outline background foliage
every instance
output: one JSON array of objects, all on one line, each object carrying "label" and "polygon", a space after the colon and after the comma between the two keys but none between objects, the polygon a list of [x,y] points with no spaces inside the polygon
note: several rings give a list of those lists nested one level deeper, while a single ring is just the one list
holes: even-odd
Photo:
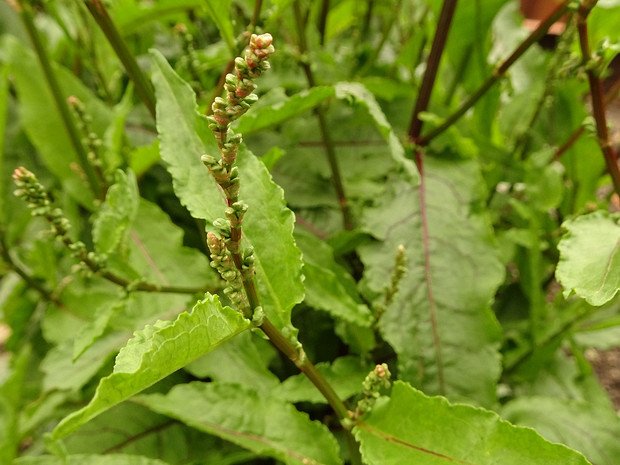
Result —
[{"label": "background foliage", "polygon": [[[463,2],[431,0],[381,1],[202,0],[18,1],[0,2],[0,317],[4,333],[0,373],[0,463],[24,465],[99,464],[367,463],[562,464],[615,465],[620,454],[620,420],[586,357],[587,350],[620,347],[618,188],[613,147],[602,156],[601,119],[589,117],[592,83],[610,76],[606,69],[617,50],[620,2],[602,0],[587,16],[592,56],[583,57],[583,32],[578,19],[592,2],[560,2],[566,27],[560,36],[539,35],[514,63],[505,60],[529,37],[516,1]],[[264,313],[290,344],[300,344],[353,416],[343,420],[310,381],[247,320],[229,306],[222,280],[210,266],[205,239],[225,210],[223,196],[199,158],[218,151],[205,117],[228,69],[247,44],[250,31],[274,36],[273,68],[257,81],[260,100],[232,126],[245,138],[238,157],[242,199],[249,204],[242,242],[255,248],[258,293]],[[71,225],[68,235],[106,263],[99,272],[75,257],[13,193],[12,173],[19,165],[34,171]],[[435,129],[492,78],[473,106],[440,134]],[[385,362],[392,372],[393,387],[368,387],[374,367]],[[606,102],[617,96],[618,80],[606,79]],[[425,89],[427,72],[441,58],[436,79]],[[443,51],[430,44],[443,32],[448,36]],[[454,18],[446,23],[442,12],[451,7]],[[417,118],[422,131],[409,129]]]}]

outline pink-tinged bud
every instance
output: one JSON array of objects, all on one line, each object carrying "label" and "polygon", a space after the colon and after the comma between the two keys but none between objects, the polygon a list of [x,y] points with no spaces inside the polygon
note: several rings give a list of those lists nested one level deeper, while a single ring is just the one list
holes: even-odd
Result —
[{"label": "pink-tinged bud", "polygon": [[386,373],[384,367],[380,365],[377,365],[375,369],[375,373],[380,377],[384,377]]},{"label": "pink-tinged bud", "polygon": [[267,33],[259,35],[255,38],[255,42],[258,48],[262,49],[265,48],[269,47],[272,43],[273,42],[273,38],[271,34]]},{"label": "pink-tinged bud", "polygon": [[78,98],[74,96],[71,96],[67,98],[67,103],[70,105],[75,105],[81,102],[79,100]]},{"label": "pink-tinged bud", "polygon": [[207,235],[207,244],[210,251],[214,254],[218,254],[221,250],[221,243],[219,239],[214,233],[208,232]]}]

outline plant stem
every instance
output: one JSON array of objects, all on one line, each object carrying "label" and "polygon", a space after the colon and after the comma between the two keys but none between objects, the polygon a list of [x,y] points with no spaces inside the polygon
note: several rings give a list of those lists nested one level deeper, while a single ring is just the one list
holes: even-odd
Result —
[{"label": "plant stem", "polygon": [[444,49],[456,7],[457,0],[444,0],[440,14],[425,72],[414,109],[409,132],[409,137],[412,142],[416,143],[421,133],[423,123],[419,116],[423,112],[427,110],[442,54]]},{"label": "plant stem", "polygon": [[133,54],[129,49],[125,41],[109,15],[104,5],[101,0],[84,0],[86,6],[94,19],[97,23],[123,65],[129,77],[132,81],[140,98],[146,106],[153,119],[156,119],[155,100],[154,92],[150,82],[139,66]]},{"label": "plant stem", "polygon": [[325,41],[326,24],[330,6],[330,0],[322,0],[320,13],[318,22],[319,40],[320,45],[323,46]]},{"label": "plant stem", "polygon": [[[331,170],[333,183],[339,203],[343,220],[343,226],[345,230],[353,230],[354,224],[344,189],[338,161],[336,155],[333,141],[330,134],[323,106],[318,106],[315,110],[322,138],[324,143],[326,156]],[[293,3],[293,8],[299,35],[299,52],[302,57],[307,56],[308,50],[305,33],[305,24],[298,0]],[[316,82],[310,64],[306,59],[302,58],[299,62],[305,75],[310,88],[316,87]]]},{"label": "plant stem", "polygon": [[593,115],[596,123],[597,139],[605,160],[608,173],[610,174],[616,193],[620,196],[620,170],[618,166],[618,162],[617,155],[612,147],[608,131],[606,118],[603,85],[602,79],[598,75],[595,69],[587,65],[592,59],[589,43],[587,24],[587,18],[591,10],[596,4],[598,0],[586,0],[582,4],[579,10],[577,21],[577,25],[580,47],[588,78],[592,102]]},{"label": "plant stem", "polygon": [[8,266],[12,270],[31,288],[38,292],[44,299],[54,304],[58,307],[62,307],[63,305],[54,294],[42,285],[37,279],[32,276],[17,263],[10,254],[6,244],[4,231],[0,227],[0,256]]},{"label": "plant stem", "polygon": [[96,175],[90,163],[85,149],[81,141],[81,137],[73,119],[65,97],[64,97],[51,65],[37,29],[34,23],[32,8],[29,4],[20,0],[16,5],[19,9],[20,16],[32,42],[57,108],[63,121],[72,145],[77,155],[81,168],[86,175],[90,186],[95,195],[99,196],[102,192]]},{"label": "plant stem", "polygon": [[546,19],[542,21],[539,25],[513,52],[510,56],[496,67],[490,77],[452,114],[441,124],[427,133],[417,140],[417,144],[424,146],[451,126],[471,108],[475,105],[480,98],[498,81],[502,78],[510,67],[535,43],[544,36],[547,31],[567,10],[571,0],[566,0],[553,10]]}]

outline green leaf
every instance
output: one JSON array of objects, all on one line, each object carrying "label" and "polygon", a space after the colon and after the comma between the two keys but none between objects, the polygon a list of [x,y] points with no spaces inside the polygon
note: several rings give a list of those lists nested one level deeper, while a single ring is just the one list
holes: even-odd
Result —
[{"label": "green leaf", "polygon": [[141,29],[157,20],[162,20],[172,15],[178,15],[185,12],[204,5],[204,0],[159,0],[153,3],[138,2],[135,0],[116,0],[113,5],[110,12],[118,28],[126,35],[137,33]]},{"label": "green leaf", "polygon": [[616,465],[620,452],[620,419],[611,407],[602,408],[587,401],[568,400],[556,397],[522,397],[511,401],[502,408],[501,415],[512,423],[533,428],[548,440],[561,443],[580,451],[593,463],[600,465]]},{"label": "green leaf", "polygon": [[233,28],[230,16],[230,11],[232,0],[220,0],[216,2],[208,1],[204,3],[204,5],[211,18],[215,23],[222,37],[225,41],[231,54],[236,54],[236,50],[233,33]]},{"label": "green leaf", "polygon": [[105,201],[98,211],[93,226],[93,240],[96,251],[103,254],[107,254],[115,250],[125,237],[128,227],[133,221],[137,213],[139,202],[139,195],[136,177],[131,171],[125,172],[117,170],[115,174],[115,184],[110,187],[106,195]]},{"label": "green leaf", "polygon": [[[284,122],[298,115],[314,108],[327,99],[335,95],[335,88],[327,86],[318,86],[298,93],[289,98],[284,95],[281,101],[262,106],[260,102],[240,118],[234,128],[236,132],[247,135]],[[275,90],[263,97],[268,100]]]},{"label": "green leaf", "polygon": [[19,434],[19,413],[23,395],[26,376],[31,355],[31,348],[27,347],[19,353],[13,356],[11,362],[10,370],[3,369],[2,378],[0,381],[0,462],[10,464],[17,454],[20,447],[21,438]]},{"label": "green leaf", "polygon": [[126,245],[128,249],[128,260],[133,269],[137,271],[138,277],[148,282],[164,285],[195,286],[199,288],[204,288],[209,285],[214,287],[218,282],[218,278],[209,265],[207,257],[201,252],[196,249],[182,246],[184,231],[172,222],[167,214],[158,206],[141,198],[139,209],[135,219],[130,228]]},{"label": "green leaf", "polygon": [[[79,166],[78,159],[64,124],[60,116],[47,83],[33,52],[11,36],[5,36],[2,45],[8,52],[10,73],[20,101],[20,118],[27,135],[49,170],[62,182],[63,186],[78,203],[92,209],[93,195],[79,173],[75,171],[75,166]],[[57,79],[66,97],[75,96],[83,102],[87,113],[92,119],[91,130],[101,136],[109,124],[111,117],[109,108],[95,97],[73,73],[66,69],[53,66]]]},{"label": "green leaf", "polygon": [[85,455],[72,455],[65,457],[48,456],[28,457],[23,457],[18,459],[13,463],[16,465],[167,465],[166,462],[139,456],[119,454],[97,455]]},{"label": "green leaf", "polygon": [[111,358],[126,339],[126,334],[113,333],[96,341],[74,362],[74,340],[68,339],[63,343],[48,352],[41,363],[40,368],[45,374],[43,385],[45,390],[59,389],[78,390],[90,380]]},{"label": "green leaf", "polygon": [[[331,364],[326,362],[317,364],[316,366],[341,399],[347,399],[361,391],[363,382],[366,377],[373,367],[359,359],[358,357],[347,356],[338,358]],[[288,378],[274,389],[272,395],[277,398],[291,402],[303,402],[326,403],[325,399],[305,375],[301,373]]]},{"label": "green leaf", "polygon": [[[239,384],[250,386],[259,393],[269,395],[279,383],[279,379],[268,369],[268,361],[261,355],[260,344],[270,344],[249,331],[243,333],[232,339],[188,365],[185,369],[196,377],[203,378],[209,377],[214,381]],[[270,350],[273,346],[267,346]]]},{"label": "green leaf", "polygon": [[190,313],[182,313],[174,322],[160,321],[137,332],[120,351],[112,374],[101,379],[94,397],[88,405],[65,418],[54,430],[53,437],[57,439],[66,436],[97,415],[143,390],[216,347],[226,340],[248,328],[250,323],[234,310],[229,307],[222,307],[217,296],[207,295],[205,299],[197,303]]},{"label": "green leaf", "polygon": [[620,226],[618,222],[620,215],[611,215],[601,210],[563,222],[563,228],[567,231],[557,246],[560,253],[560,259],[556,271],[556,277],[563,287],[565,296],[569,295],[573,291],[592,305],[599,306],[611,300],[616,294],[620,288],[620,255],[618,251],[620,244]]},{"label": "green leaf", "polygon": [[298,411],[291,405],[273,397],[260,396],[253,390],[234,384],[206,383],[195,382],[190,384],[174,386],[167,395],[155,394],[139,396],[136,400],[157,412],[176,418],[195,428],[233,442],[258,454],[270,456],[290,465],[313,463],[329,465],[342,463],[338,455],[338,448],[334,438],[325,426],[317,422],[310,421],[306,414]]},{"label": "green leaf", "polygon": [[361,247],[360,255],[366,266],[364,281],[381,302],[393,271],[394,258],[399,245],[405,245],[407,270],[393,301],[380,320],[380,330],[384,338],[398,353],[399,377],[414,384],[427,393],[445,395],[451,399],[493,405],[496,398],[496,383],[500,373],[499,350],[500,335],[497,322],[488,305],[502,280],[504,271],[497,253],[486,213],[477,209],[477,203],[485,196],[476,161],[441,160],[425,157],[424,196],[420,196],[420,188],[394,177],[388,180],[385,195],[365,215],[365,229],[380,238],[383,243]]},{"label": "green leaf", "polygon": [[403,169],[408,180],[417,184],[419,181],[419,176],[417,168],[412,160],[405,157],[405,151],[398,137],[393,130],[391,126],[373,95],[361,83],[345,82],[341,82],[335,85],[335,94],[337,98],[346,100],[355,104],[360,103],[364,106],[375,123],[381,134],[388,143],[393,158],[399,168]]},{"label": "green leaf", "polygon": [[333,317],[342,319],[360,326],[369,327],[372,320],[372,316],[367,306],[363,304],[358,294],[355,282],[349,273],[335,261],[331,247],[323,241],[311,234],[298,228],[295,234],[296,243],[303,253],[306,294],[305,302],[315,308],[329,312]]},{"label": "green leaf", "polygon": [[[244,218],[244,245],[253,245],[256,259],[257,289],[261,305],[269,319],[280,329],[290,326],[290,313],[293,306],[302,301],[304,293],[301,270],[301,255],[294,242],[293,233],[294,214],[285,206],[282,189],[274,183],[267,169],[245,146],[240,146],[237,161],[241,178],[240,198],[250,206]],[[154,71],[153,76],[157,99],[158,128],[162,157],[166,162],[172,176],[176,194],[194,217],[206,219],[209,231],[214,228],[210,225],[215,219],[224,217],[225,203],[221,193],[205,167],[201,164],[200,157],[203,153],[218,154],[217,146],[204,117],[197,113],[194,92],[170,67],[162,55],[153,50]]]},{"label": "green leaf", "polygon": [[91,421],[78,431],[62,441],[69,454],[106,454],[112,450],[118,453],[144,456],[149,458],[162,460],[169,464],[184,465],[191,463],[198,463],[222,465],[248,461],[255,457],[252,453],[219,438],[198,431],[170,418],[153,412],[147,408],[132,402],[125,402],[114,407]]},{"label": "green leaf", "polygon": [[564,446],[550,443],[530,429],[513,426],[492,412],[464,405],[452,405],[443,397],[428,397],[405,383],[398,381],[394,385],[390,398],[380,398],[370,413],[363,417],[354,429],[354,433],[361,445],[362,456],[368,465],[384,465],[410,463],[420,465],[462,464],[467,465],[588,465],[587,460],[580,454]]}]

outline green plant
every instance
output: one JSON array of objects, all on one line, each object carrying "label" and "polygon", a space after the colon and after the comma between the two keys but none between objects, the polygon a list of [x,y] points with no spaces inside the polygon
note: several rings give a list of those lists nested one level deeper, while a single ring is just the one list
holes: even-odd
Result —
[{"label": "green plant", "polygon": [[[618,94],[618,80],[602,87],[617,47],[602,39],[615,30],[620,7],[617,2],[563,1],[530,33],[524,30],[515,2],[391,1],[113,1],[13,0],[0,4],[0,174],[0,317],[7,332],[0,388],[0,462],[20,464],[95,464],[312,463],[615,464],[620,421],[587,360],[586,349],[618,347],[618,217],[607,211],[619,192],[617,159],[604,107]],[[551,51],[537,44],[560,18],[567,25]],[[593,119],[580,98],[591,95]]]}]

